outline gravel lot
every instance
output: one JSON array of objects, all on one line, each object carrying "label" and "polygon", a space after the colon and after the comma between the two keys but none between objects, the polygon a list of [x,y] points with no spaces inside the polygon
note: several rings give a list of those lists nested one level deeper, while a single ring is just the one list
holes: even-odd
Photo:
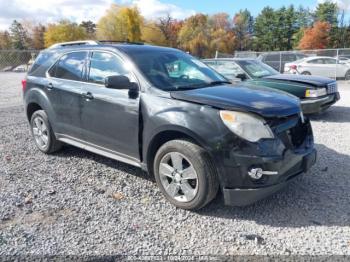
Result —
[{"label": "gravel lot", "polygon": [[254,205],[242,208],[223,206],[221,195],[205,208],[197,212],[190,212],[176,209],[165,200],[151,177],[137,168],[72,147],[68,146],[55,155],[47,156],[37,150],[32,140],[22,107],[20,84],[23,74],[0,73],[0,255],[80,255],[143,254],[160,255],[164,254],[191,255],[237,255],[251,254],[271,255],[286,254],[311,255],[350,254],[350,105],[350,86],[344,82],[340,84],[342,99],[326,113],[312,119],[318,154],[318,162],[310,172],[293,183],[283,191]]}]

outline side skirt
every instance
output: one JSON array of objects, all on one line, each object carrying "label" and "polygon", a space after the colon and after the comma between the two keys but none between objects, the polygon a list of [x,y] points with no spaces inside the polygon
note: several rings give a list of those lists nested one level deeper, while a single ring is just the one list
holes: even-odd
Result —
[{"label": "side skirt", "polygon": [[57,139],[58,140],[62,142],[66,143],[91,152],[100,155],[119,161],[138,167],[142,167],[144,170],[144,166],[139,160],[117,152],[92,144],[82,140],[78,139],[65,135],[56,133],[55,135]]}]

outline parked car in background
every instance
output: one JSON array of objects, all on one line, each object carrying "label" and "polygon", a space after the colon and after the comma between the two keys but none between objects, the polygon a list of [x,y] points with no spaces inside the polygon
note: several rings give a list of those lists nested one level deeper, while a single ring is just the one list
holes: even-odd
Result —
[{"label": "parked car in background", "polygon": [[13,67],[14,66],[7,66],[3,68],[2,67],[1,72],[8,72],[12,71]]},{"label": "parked car in background", "polygon": [[308,56],[304,54],[299,52],[273,52],[271,53],[266,53],[262,54],[258,57],[258,61],[259,60],[275,69],[276,70],[282,73],[284,72],[285,64],[291,62],[302,59],[307,57]]},{"label": "parked car in background", "polygon": [[24,65],[20,65],[14,68],[13,71],[14,72],[26,72],[28,67],[27,65],[23,64]]},{"label": "parked car in background", "polygon": [[197,59],[179,50],[169,48],[128,43],[108,45],[93,41],[60,44],[41,52],[22,84],[24,95],[25,111],[37,149],[45,153],[52,153],[60,149],[64,142],[141,168],[153,175],[162,193],[175,206],[185,209],[199,209],[211,201],[216,195],[220,186],[226,205],[248,205],[279,190],[312,166],[316,160],[311,123],[302,114],[299,101],[296,97],[271,89],[260,89],[242,85],[235,88],[221,75]]},{"label": "parked car in background", "polygon": [[203,62],[210,66],[230,80],[231,82],[236,83],[243,81],[247,84],[267,87],[281,90],[297,96],[301,101],[301,105],[304,113],[306,114],[319,113],[324,111],[339,100],[340,98],[337,88],[337,84],[335,80],[329,78],[310,76],[305,76],[282,74],[260,61],[253,59],[205,59]]},{"label": "parked car in background", "polygon": [[343,56],[339,56],[334,58],[337,59],[339,62],[350,63],[350,58]]},{"label": "parked car in background", "polygon": [[350,80],[350,64],[332,57],[325,57],[315,56],[306,58],[290,63],[285,64],[284,72],[288,74],[315,75],[332,78]]}]

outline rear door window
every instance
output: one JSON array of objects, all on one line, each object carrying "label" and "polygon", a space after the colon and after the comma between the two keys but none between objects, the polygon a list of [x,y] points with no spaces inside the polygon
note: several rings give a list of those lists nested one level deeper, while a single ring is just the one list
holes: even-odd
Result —
[{"label": "rear door window", "polygon": [[83,76],[84,68],[87,56],[87,52],[81,51],[83,52],[74,52],[63,55],[59,60],[49,71],[49,75],[53,77],[70,80],[81,81],[83,80]]}]

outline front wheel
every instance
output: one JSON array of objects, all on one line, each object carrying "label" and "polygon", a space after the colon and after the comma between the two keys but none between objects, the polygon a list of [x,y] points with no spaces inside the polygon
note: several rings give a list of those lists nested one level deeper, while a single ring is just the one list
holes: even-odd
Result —
[{"label": "front wheel", "polygon": [[350,80],[350,70],[346,72],[345,76],[345,80]]},{"label": "front wheel", "polygon": [[201,208],[211,201],[216,196],[219,185],[215,168],[209,156],[203,148],[191,142],[184,140],[173,140],[164,144],[158,151],[154,160],[154,166],[155,178],[160,189],[169,202],[178,207],[184,209],[193,210]]},{"label": "front wheel", "polygon": [[303,75],[311,75],[311,73],[306,71],[301,73]]}]

